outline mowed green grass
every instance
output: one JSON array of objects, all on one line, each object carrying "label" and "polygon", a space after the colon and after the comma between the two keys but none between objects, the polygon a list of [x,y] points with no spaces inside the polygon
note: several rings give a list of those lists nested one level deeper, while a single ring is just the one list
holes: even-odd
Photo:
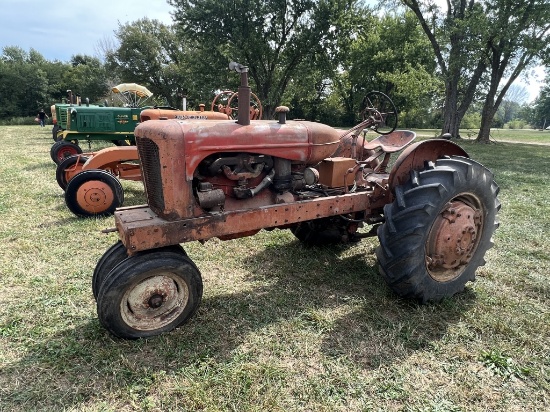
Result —
[{"label": "mowed green grass", "polygon": [[[202,305],[191,322],[168,334],[148,340],[126,341],[111,337],[99,324],[90,283],[95,264],[107,248],[117,240],[116,233],[104,234],[100,231],[113,226],[113,218],[77,219],[65,206],[63,193],[55,181],[55,164],[50,160],[51,131],[34,126],[0,127],[0,411],[371,411],[541,411],[550,409],[550,184],[550,146],[502,143],[481,146],[467,140],[459,143],[475,158],[493,170],[501,189],[500,227],[494,237],[495,245],[486,256],[487,264],[478,270],[477,280],[461,294],[437,304],[421,305],[395,297],[377,273],[374,251],[378,241],[374,238],[347,247],[305,248],[287,231],[277,230],[238,240],[184,244],[185,249],[203,273],[204,293]],[[141,184],[124,182],[127,206],[144,202]]]}]

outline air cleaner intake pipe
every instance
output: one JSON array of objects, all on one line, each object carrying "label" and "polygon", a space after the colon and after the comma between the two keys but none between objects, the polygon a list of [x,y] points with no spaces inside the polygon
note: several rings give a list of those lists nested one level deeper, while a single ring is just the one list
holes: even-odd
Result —
[{"label": "air cleaner intake pipe", "polygon": [[248,67],[247,67],[235,62],[231,62],[229,65],[229,69],[240,73],[241,77],[241,84],[238,88],[238,116],[237,123],[241,125],[245,126],[250,124],[250,106],[251,90],[248,84]]}]

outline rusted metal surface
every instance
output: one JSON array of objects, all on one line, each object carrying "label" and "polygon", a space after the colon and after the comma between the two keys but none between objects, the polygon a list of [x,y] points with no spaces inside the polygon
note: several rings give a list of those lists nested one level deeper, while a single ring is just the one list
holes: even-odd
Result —
[{"label": "rusted metal surface", "polygon": [[411,170],[422,170],[426,162],[430,161],[434,162],[438,159],[444,156],[456,156],[469,157],[467,153],[459,146],[447,140],[441,139],[427,140],[413,144],[404,149],[396,161],[391,171],[389,182],[390,189],[393,191],[395,187],[401,185],[409,179]]},{"label": "rusted metal surface", "polygon": [[303,221],[367,210],[370,206],[369,192],[347,194],[343,196],[332,196],[311,200],[260,207],[249,210],[238,210],[227,212],[212,213],[201,217],[171,221],[159,218],[150,208],[145,206],[119,209],[115,212],[115,221],[122,240],[130,253],[154,248],[197,240],[207,240],[214,237],[241,234],[266,228],[275,228]]},{"label": "rusted metal surface", "polygon": [[155,330],[171,323],[184,311],[189,295],[189,291],[187,285],[178,277],[167,271],[159,271],[159,272],[138,282],[126,291],[120,303],[120,313],[125,323],[131,327],[141,331]]},{"label": "rusted metal surface", "polygon": [[340,187],[345,187],[353,185],[355,181],[355,176],[348,174],[348,170],[354,168],[357,162],[353,159],[342,157],[333,157],[322,161],[319,166],[319,183],[331,188]]},{"label": "rusted metal surface", "polygon": [[318,123],[292,121],[283,125],[270,121],[257,121],[245,127],[233,122],[210,121],[186,122],[177,122],[179,128],[173,125],[168,126],[162,121],[150,121],[141,124],[136,128],[135,133],[137,137],[146,137],[157,144],[165,156],[164,149],[159,143],[172,147],[182,157],[186,164],[186,178],[190,181],[196,168],[203,159],[212,154],[222,152],[244,152],[262,154],[307,163],[316,163],[332,155],[339,146],[339,132],[331,127]]},{"label": "rusted metal surface", "polygon": [[459,276],[461,271],[470,261],[479,241],[478,236],[482,228],[482,211],[460,201],[456,200],[448,203],[442,212],[438,216],[431,229],[426,246],[426,262],[429,273],[436,280],[442,282],[449,281]]}]

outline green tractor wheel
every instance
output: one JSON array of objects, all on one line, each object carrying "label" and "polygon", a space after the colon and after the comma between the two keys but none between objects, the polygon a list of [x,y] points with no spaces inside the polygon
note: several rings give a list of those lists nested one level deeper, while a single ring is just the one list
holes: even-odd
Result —
[{"label": "green tractor wheel", "polygon": [[60,164],[62,161],[68,157],[82,153],[82,149],[78,145],[71,142],[66,141],[62,140],[62,141],[55,142],[52,146],[50,150],[50,155],[52,159],[56,164]]}]

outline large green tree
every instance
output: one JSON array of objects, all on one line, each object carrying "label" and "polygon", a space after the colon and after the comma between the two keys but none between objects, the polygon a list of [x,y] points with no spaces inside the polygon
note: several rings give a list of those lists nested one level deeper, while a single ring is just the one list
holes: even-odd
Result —
[{"label": "large green tree", "polygon": [[51,61],[46,60],[40,53],[33,49],[28,52],[16,46],[4,47],[0,59],[0,118],[28,116],[34,116],[41,109],[48,111],[51,105],[57,102],[64,101],[68,88],[84,97],[89,97],[92,102],[98,101],[107,94],[106,79],[106,72],[102,63],[96,58],[83,55],[73,56],[71,62]]},{"label": "large green tree", "polygon": [[108,94],[109,90],[107,82],[107,72],[104,66],[98,58],[85,55],[74,55],[71,60],[69,67],[63,72],[62,83],[74,92],[79,94],[83,100],[88,98],[90,102],[98,102]]},{"label": "large green tree", "polygon": [[529,0],[525,1],[511,0],[488,1],[485,11],[490,23],[487,44],[488,49],[489,81],[482,111],[481,126],[477,140],[483,142],[489,142],[491,125],[499,107],[504,100],[507,93],[513,83],[527,67],[532,66],[534,62],[538,62],[550,49],[548,45],[550,38],[550,5],[547,0]]},{"label": "large green tree", "polygon": [[29,54],[19,47],[4,47],[0,62],[0,117],[11,117],[36,115],[39,109],[45,109],[49,106],[48,91],[48,81],[46,73],[43,69],[45,62],[44,58],[35,50],[31,49]]},{"label": "large green tree", "polygon": [[359,104],[366,93],[373,90],[379,90],[389,95],[394,101],[408,127],[426,127],[430,124],[433,109],[440,104],[439,97],[442,86],[434,74],[436,68],[430,46],[414,14],[410,12],[389,13],[381,17],[374,15],[364,17],[365,21],[345,60],[349,73],[347,89],[348,96],[344,99],[354,105],[354,112],[359,112]]},{"label": "large green tree", "polygon": [[121,25],[115,33],[119,46],[115,49],[107,52],[106,63],[109,69],[114,70],[121,83],[137,83],[147,87],[158,97],[162,97],[166,103],[172,106],[178,106],[179,97],[189,86],[191,75],[186,64],[189,57],[184,43],[178,39],[172,27],[155,20],[144,18],[137,21]]},{"label": "large green tree", "polygon": [[445,94],[443,131],[458,137],[461,121],[476,96],[483,99],[482,123],[477,141],[488,142],[491,122],[511,83],[528,67],[536,62],[547,46],[550,8],[547,0],[488,0],[484,1],[464,0],[449,0],[442,9],[435,0],[401,0],[418,18],[431,44],[442,77],[445,83]]},{"label": "large green tree", "polygon": [[533,126],[544,129],[550,126],[550,72],[547,72],[546,81],[545,80],[546,85],[542,88],[538,96],[533,105],[533,108],[531,112],[531,121]]},{"label": "large green tree", "polygon": [[337,55],[337,38],[348,35],[344,32],[350,27],[341,23],[345,16],[352,14],[357,10],[357,0],[269,0],[263,1],[241,0],[168,0],[175,7],[174,18],[183,37],[200,39],[200,46],[211,54],[219,54],[221,60],[225,60],[225,68],[230,60],[234,60],[248,67],[252,85],[263,104],[268,117],[272,116],[275,107],[281,103],[283,94],[293,79],[305,74],[299,71],[312,66],[302,64],[307,60],[320,62],[319,55],[333,56]]}]

